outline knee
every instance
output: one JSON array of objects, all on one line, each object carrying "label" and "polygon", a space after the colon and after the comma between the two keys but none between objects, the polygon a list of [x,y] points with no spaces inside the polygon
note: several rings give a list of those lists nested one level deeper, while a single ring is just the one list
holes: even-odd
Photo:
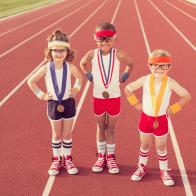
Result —
[{"label": "knee", "polygon": [[166,147],[166,145],[164,144],[156,144],[156,149],[159,151],[165,151]]},{"label": "knee", "polygon": [[151,144],[147,143],[141,143],[141,144],[140,148],[144,150],[150,150],[151,146]]}]

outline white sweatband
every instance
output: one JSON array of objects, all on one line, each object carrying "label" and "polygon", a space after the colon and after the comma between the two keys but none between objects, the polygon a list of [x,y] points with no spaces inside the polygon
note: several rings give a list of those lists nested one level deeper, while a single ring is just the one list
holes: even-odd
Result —
[{"label": "white sweatband", "polygon": [[55,40],[51,40],[53,41],[49,41],[48,44],[48,49],[50,49],[55,46],[64,46],[66,48],[70,48],[70,43],[63,41]]},{"label": "white sweatband", "polygon": [[42,99],[45,94],[39,89],[36,89],[34,92],[34,93],[38,98]]},{"label": "white sweatband", "polygon": [[76,79],[74,86],[74,88],[78,88],[76,89],[80,90],[82,86],[80,80],[78,79]]}]

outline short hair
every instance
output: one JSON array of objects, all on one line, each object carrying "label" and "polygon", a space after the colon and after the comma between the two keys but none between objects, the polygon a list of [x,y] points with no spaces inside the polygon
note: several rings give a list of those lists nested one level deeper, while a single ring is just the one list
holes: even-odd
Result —
[{"label": "short hair", "polygon": [[95,29],[95,32],[102,30],[110,30],[114,32],[116,32],[116,29],[115,29],[114,25],[108,22],[105,22],[98,24]]},{"label": "short hair", "polygon": [[171,55],[168,51],[161,49],[157,49],[153,51],[152,51],[149,56],[150,57],[155,57],[162,56],[166,56],[171,57]]}]

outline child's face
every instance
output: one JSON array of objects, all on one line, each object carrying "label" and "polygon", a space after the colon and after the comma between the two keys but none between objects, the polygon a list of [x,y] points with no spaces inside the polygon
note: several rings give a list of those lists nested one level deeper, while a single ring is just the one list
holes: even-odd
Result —
[{"label": "child's face", "polygon": [[51,50],[50,48],[52,56],[52,57],[54,61],[64,61],[65,57],[66,59],[67,53],[67,49],[65,47],[61,46],[54,46]]},{"label": "child's face", "polygon": [[158,77],[162,77],[166,75],[167,75],[167,74],[171,67],[171,65],[167,63],[158,63],[156,64],[149,64],[149,67],[151,71],[151,73]]},{"label": "child's face", "polygon": [[103,51],[101,52],[109,53],[111,49],[111,47],[112,49],[116,40],[116,37],[112,36],[114,37],[96,37],[95,40],[97,44],[98,48],[99,48]]}]

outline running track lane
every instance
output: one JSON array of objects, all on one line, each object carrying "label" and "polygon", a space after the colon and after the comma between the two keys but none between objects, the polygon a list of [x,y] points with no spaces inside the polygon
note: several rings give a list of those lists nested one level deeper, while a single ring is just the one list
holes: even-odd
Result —
[{"label": "running track lane", "polygon": [[[117,154],[120,165],[122,169],[121,175],[117,176],[112,176],[105,172],[100,175],[95,175],[90,172],[90,168],[94,162],[95,143],[92,138],[95,138],[95,124],[93,116],[89,116],[89,111],[92,111],[91,104],[91,89],[90,89],[75,128],[74,136],[74,142],[75,146],[74,151],[75,162],[81,167],[81,175],[74,178],[63,173],[56,179],[51,194],[59,195],[63,192],[81,195],[85,191],[90,194],[97,195],[97,190],[101,189],[98,195],[112,194],[109,188],[116,193],[122,194],[123,188],[123,195],[128,195],[131,193],[135,195],[142,195],[143,191],[140,191],[142,187],[147,189],[152,186],[152,190],[148,190],[149,194],[156,193],[158,186],[160,191],[170,195],[174,190],[177,195],[184,195],[183,189],[180,177],[177,178],[179,182],[178,186],[171,189],[165,187],[158,181],[158,170],[151,167],[157,168],[157,162],[156,157],[151,157],[150,167],[153,173],[146,178],[144,182],[135,184],[130,182],[128,177],[135,167],[137,152],[136,146],[140,145],[136,140],[137,136],[136,127],[137,116],[135,111],[131,109],[127,111],[127,102],[123,100],[122,111],[122,119],[120,119],[117,129],[121,131],[118,132],[119,139],[117,139]],[[27,181],[31,177],[30,183],[23,181],[24,185],[23,189],[24,193],[32,194],[32,190],[38,189],[38,182],[41,182],[38,178],[47,178],[48,160],[51,154],[49,145],[50,137],[48,133],[50,129],[48,122],[43,111],[45,107],[36,100],[25,86],[2,108],[1,112],[7,115],[3,118],[5,130],[10,131],[4,135],[6,147],[12,156],[11,162],[6,169],[15,164],[17,168],[11,168],[11,171],[17,171],[20,175],[20,169],[16,163],[21,163],[24,159],[27,161],[24,173]],[[133,52],[135,62],[142,62],[135,69],[133,77],[136,78],[142,74],[145,67],[138,67],[144,65],[146,58],[146,51],[141,50],[139,54],[135,47],[144,49],[145,47],[141,40],[143,39],[137,22],[137,17],[135,12],[134,5],[131,1],[123,1],[114,24],[119,28],[119,35],[124,34],[126,39],[121,38],[118,42],[119,47],[122,43],[126,50]],[[91,36],[92,26],[100,19],[96,18],[95,20],[89,22],[85,29],[85,34],[80,33],[80,36],[73,38],[73,41],[85,46],[81,51],[83,54],[95,44],[89,39],[84,45],[84,40],[80,39],[83,35],[89,37]],[[8,125],[7,121],[12,118],[12,111],[16,111],[16,116],[24,117],[24,123],[18,123],[17,119],[13,119],[13,123]],[[125,18],[130,19],[128,24],[120,22]],[[40,131],[41,127],[45,133],[36,137]],[[88,122],[93,122],[86,125],[83,124],[88,116]],[[30,146],[28,152],[23,151],[24,147]],[[75,184],[74,190],[66,185]],[[34,176],[31,174],[39,169],[41,170]],[[30,127],[28,125],[25,129],[25,124],[39,125]],[[10,133],[16,134],[14,138],[10,138]],[[16,176],[15,180],[21,180],[21,176]],[[103,184],[103,180],[108,181],[107,186]],[[23,108],[19,104],[19,100],[23,102]],[[106,17],[101,13],[100,20]],[[24,94],[27,101],[22,101]],[[29,103],[36,105],[35,107],[31,107]],[[11,143],[13,150],[8,147]],[[178,168],[174,159],[174,165]],[[9,111],[10,106],[14,107]],[[131,116],[131,125],[126,122],[130,122]],[[23,135],[18,134],[23,131]],[[113,12],[109,13],[111,17]],[[140,40],[139,43],[134,40]],[[10,152],[16,150],[16,153]],[[85,188],[86,183],[89,185]],[[114,4],[110,2],[110,6]],[[125,15],[126,8],[128,10]],[[30,120],[27,116],[31,116]],[[11,129],[15,126],[15,130]],[[17,146],[17,150],[13,147]],[[31,191],[29,187],[33,187]],[[125,36],[125,31],[128,33]],[[21,150],[24,153],[19,153]],[[39,186],[44,186],[40,183]],[[186,119],[184,124],[188,121]],[[39,155],[36,153],[40,151]],[[10,172],[11,176],[14,174]],[[126,44],[130,42],[132,44]]]}]

